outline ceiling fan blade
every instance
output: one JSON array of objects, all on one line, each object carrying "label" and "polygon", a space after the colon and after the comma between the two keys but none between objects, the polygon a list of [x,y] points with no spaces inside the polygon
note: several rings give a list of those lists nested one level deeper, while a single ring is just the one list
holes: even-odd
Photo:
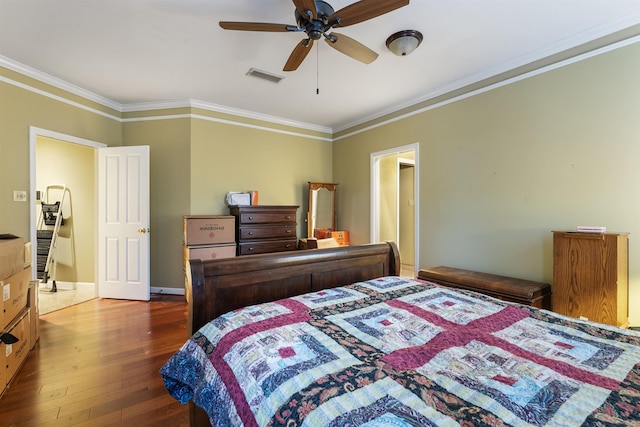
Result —
[{"label": "ceiling fan blade", "polygon": [[368,64],[374,61],[378,57],[377,53],[355,40],[347,36],[333,32],[325,40],[329,45],[344,54],[363,63]]},{"label": "ceiling fan blade", "polygon": [[295,26],[285,24],[265,23],[243,22],[220,21],[219,24],[223,29],[228,30],[254,31],[273,32],[282,32],[295,31],[297,27]]},{"label": "ceiling fan blade", "polygon": [[311,19],[315,19],[317,10],[316,5],[314,0],[292,0],[298,12],[303,16],[308,16],[307,11],[311,11]]},{"label": "ceiling fan blade", "polygon": [[327,21],[331,22],[337,19],[340,21],[332,27],[344,27],[368,20],[392,11],[409,4],[409,0],[361,0],[339,10],[329,17]]},{"label": "ceiling fan blade", "polygon": [[311,50],[314,42],[312,39],[303,39],[293,50],[284,67],[282,71],[295,71],[303,61]]}]

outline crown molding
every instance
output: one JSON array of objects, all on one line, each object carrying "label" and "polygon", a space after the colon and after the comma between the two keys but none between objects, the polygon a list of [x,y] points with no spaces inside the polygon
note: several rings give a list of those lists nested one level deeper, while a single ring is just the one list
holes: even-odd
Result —
[{"label": "crown molding", "polygon": [[[447,97],[443,95],[441,99],[425,106],[419,106],[415,104],[407,106],[411,111],[383,120],[384,114],[370,120],[374,123],[339,136],[334,135],[333,140],[336,141],[361,133],[420,114],[426,111],[432,110],[494,89],[514,83],[518,81],[575,63],[614,50],[636,43],[640,43],[640,35],[586,53],[563,61],[553,63],[549,65],[502,80],[497,81],[493,83]],[[434,95],[426,99],[426,101],[436,99],[439,95]],[[393,114],[401,109],[395,109],[385,114]],[[348,130],[353,126],[349,126],[342,130]],[[364,121],[359,124],[367,123]],[[412,110],[408,107],[414,107]],[[336,129],[336,133],[340,131]]]},{"label": "crown molding", "polygon": [[228,114],[234,116],[276,124],[291,127],[329,134],[333,134],[333,128],[308,123],[290,120],[266,114],[221,105],[193,99],[187,100],[178,100],[127,104],[123,106],[123,112],[135,112],[179,108],[186,108],[184,107],[197,108],[216,113]]},{"label": "crown molding", "polygon": [[[436,106],[477,92],[484,81],[484,90],[518,80],[525,76],[540,73],[618,48],[624,45],[637,42],[640,35],[640,12],[619,21],[598,27],[571,38],[562,40],[555,44],[509,62],[459,80],[435,91],[392,106],[375,114],[348,123],[344,123],[333,128],[309,123],[300,122],[270,115],[192,99],[124,104],[119,103],[23,64],[0,55],[0,66],[111,109],[121,113],[128,113],[179,108],[196,108],[220,114],[225,114],[258,121],[332,135],[372,122],[379,121],[365,128],[370,129],[389,122],[383,118],[406,109],[413,110],[399,116],[406,117],[425,110],[423,104],[432,100]],[[68,100],[68,102],[91,111],[98,111],[90,107]],[[146,117],[137,120],[152,120],[158,117]],[[23,83],[13,82],[23,87],[29,86]],[[45,91],[30,88],[40,93]],[[55,98],[61,97],[51,94]]]},{"label": "crown molding", "polygon": [[[502,77],[503,82],[513,81],[518,76],[534,73],[539,74],[546,71],[554,64],[556,68],[622,47],[637,42],[640,35],[640,11],[619,21],[591,29],[576,36],[561,40],[554,44],[526,55],[455,81],[434,91],[389,107],[379,112],[348,123],[340,124],[333,128],[334,134],[377,120],[401,110],[415,107],[420,111],[424,110],[416,106],[423,103],[458,92],[481,82]],[[476,92],[475,88],[468,92]],[[451,97],[458,98],[459,94]]]},{"label": "crown molding", "polygon": [[58,78],[50,75],[21,63],[0,55],[0,66],[41,82],[68,92],[122,113],[122,104],[116,102]]},{"label": "crown molding", "polygon": [[[333,128],[290,120],[270,115],[225,106],[192,99],[124,104],[119,103],[48,74],[6,57],[0,55],[0,66],[20,74],[104,106],[121,113],[160,110],[176,108],[198,108],[208,111],[236,116],[259,121],[333,135]],[[82,107],[77,102],[73,104]],[[28,85],[20,84],[23,88]]]}]

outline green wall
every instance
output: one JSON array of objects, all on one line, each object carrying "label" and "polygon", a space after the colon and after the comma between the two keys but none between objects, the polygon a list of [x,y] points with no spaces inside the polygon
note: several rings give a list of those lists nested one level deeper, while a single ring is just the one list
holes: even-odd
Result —
[{"label": "green wall", "polygon": [[166,119],[157,120],[125,122],[123,126],[123,134],[124,146],[149,145],[150,167],[150,277],[152,287],[184,287],[184,276],[182,272],[182,216],[189,210],[190,200],[190,149],[191,119],[187,118]]},{"label": "green wall", "polygon": [[[259,204],[281,204],[300,205],[298,220],[299,237],[306,235],[305,224],[307,181],[332,181],[332,151],[331,136],[315,130],[306,130],[189,107],[122,113],[0,67],[0,154],[4,164],[0,171],[0,233],[13,233],[29,241],[30,223],[30,203],[12,201],[12,190],[30,190],[29,153],[29,128],[34,127],[113,146],[150,145],[151,287],[183,289],[184,277],[182,266],[182,216],[190,214],[229,214],[224,195],[229,191],[259,190]],[[93,248],[86,248],[86,253],[94,253]]]},{"label": "green wall", "polygon": [[306,227],[305,223],[308,186],[308,181],[330,182],[332,177],[332,145],[330,141],[313,137],[305,137],[276,130],[268,130],[207,120],[194,120],[191,148],[191,214],[229,213],[225,203],[225,194],[230,191],[258,190],[260,205],[299,205],[298,216],[298,237],[306,237]]},{"label": "green wall", "polygon": [[[301,205],[298,214],[298,236],[302,237],[306,230],[305,223],[307,182],[314,180],[331,180],[332,143],[314,136],[294,135],[276,127],[258,126],[240,121],[231,124],[226,120],[220,120],[220,115],[189,110],[175,118],[175,111],[155,111],[153,119],[126,121],[124,125],[124,145],[150,145],[151,166],[151,287],[182,288],[184,281],[182,266],[182,219],[184,215],[198,215],[203,214],[230,215],[224,199],[228,191],[259,190],[259,204],[276,204]],[[315,159],[308,163],[299,159]]]},{"label": "green wall", "polygon": [[[121,145],[122,126],[117,119],[112,118],[115,113],[104,107],[98,108],[89,101],[85,101],[86,108],[96,108],[95,112],[80,109],[73,105],[35,91],[40,90],[52,95],[60,96],[60,91],[53,88],[0,67],[0,76],[11,82],[27,85],[34,90],[27,90],[12,83],[0,80],[0,157],[2,164],[0,171],[0,233],[14,233],[29,242],[29,203],[12,201],[13,190],[30,190],[29,157],[29,132],[31,126],[71,135],[81,138],[102,142],[109,145]],[[68,96],[67,100],[74,98]]]},{"label": "green wall", "polygon": [[334,179],[342,184],[339,199],[341,227],[352,232],[352,241],[363,242],[369,234],[369,153],[419,142],[420,193],[419,244],[420,267],[448,265],[552,283],[552,230],[572,230],[579,225],[604,225],[610,231],[630,231],[630,312],[632,325],[640,325],[640,243],[634,243],[640,234],[640,119],[640,42],[619,49],[440,106],[403,119],[338,139],[334,144]]},{"label": "green wall", "polygon": [[184,214],[227,213],[223,198],[227,191],[259,190],[261,204],[300,204],[298,234],[304,237],[307,181],[326,181],[340,183],[337,195],[338,228],[350,231],[352,245],[369,241],[370,172],[370,153],[418,143],[420,176],[419,258],[421,267],[443,264],[550,282],[552,278],[551,230],[573,229],[578,225],[604,225],[611,231],[630,231],[630,302],[631,324],[640,325],[640,267],[636,261],[640,248],[633,242],[640,233],[640,198],[635,197],[640,179],[640,120],[640,44],[636,43],[417,113],[396,121],[363,125],[339,132],[331,145],[331,135],[191,108],[121,113],[0,67],[0,150],[3,166],[0,170],[0,231],[29,236],[29,204],[10,200],[14,189],[29,189],[29,126],[37,127],[112,145],[149,145],[151,149],[151,264],[152,286],[182,288],[183,278],[181,266],[181,219]]}]

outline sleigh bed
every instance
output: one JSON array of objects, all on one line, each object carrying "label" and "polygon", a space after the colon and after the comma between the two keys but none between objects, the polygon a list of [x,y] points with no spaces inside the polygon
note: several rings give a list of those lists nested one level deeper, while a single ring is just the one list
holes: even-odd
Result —
[{"label": "sleigh bed", "polygon": [[636,425],[640,425],[640,333],[569,318],[530,306],[507,302],[467,290],[449,288],[424,280],[398,277],[400,265],[397,247],[392,243],[260,255],[205,262],[192,259],[187,292],[189,303],[189,339],[161,370],[168,392],[179,401],[190,404],[191,426],[330,426],[427,426]]}]

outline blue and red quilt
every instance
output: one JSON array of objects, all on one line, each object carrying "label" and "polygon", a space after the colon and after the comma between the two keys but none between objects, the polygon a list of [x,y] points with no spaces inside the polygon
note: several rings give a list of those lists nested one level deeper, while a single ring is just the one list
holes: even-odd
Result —
[{"label": "blue and red quilt", "polygon": [[445,288],[427,282],[397,277],[387,277],[236,310],[215,319],[195,333],[161,370],[167,391],[183,404],[191,400],[207,412],[214,426],[511,426],[640,426],[640,333],[577,320],[521,305],[507,303],[479,294]]}]

